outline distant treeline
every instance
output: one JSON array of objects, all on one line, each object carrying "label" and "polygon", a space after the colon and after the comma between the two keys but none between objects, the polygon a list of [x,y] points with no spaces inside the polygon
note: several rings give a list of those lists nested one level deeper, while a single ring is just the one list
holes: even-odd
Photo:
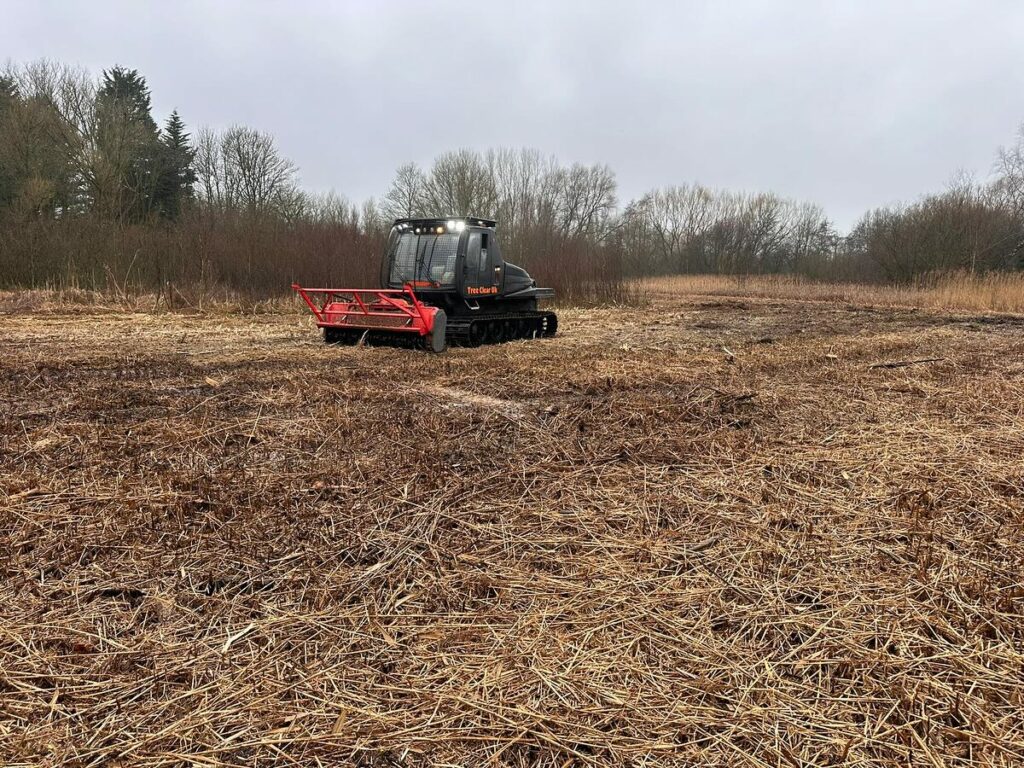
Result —
[{"label": "distant treeline", "polygon": [[256,296],[282,293],[293,282],[374,285],[383,243],[391,218],[473,213],[498,219],[505,258],[520,264],[568,301],[616,301],[627,297],[630,277],[663,274],[795,274],[824,279],[912,283],[949,270],[982,271],[1024,269],[1024,133],[1013,148],[1000,151],[995,179],[983,185],[967,178],[915,203],[869,211],[848,235],[842,236],[818,205],[788,200],[771,193],[741,194],[688,185],[658,189],[620,207],[614,171],[604,165],[564,165],[533,150],[454,151],[439,156],[428,170],[409,163],[399,167],[385,195],[357,206],[336,195],[312,195],[299,188],[297,170],[266,134],[248,127],[190,132],[176,111],[157,125],[146,80],[138,71],[115,66],[96,78],[81,70],[39,61],[0,72],[0,287],[72,287],[194,294],[226,288]]}]

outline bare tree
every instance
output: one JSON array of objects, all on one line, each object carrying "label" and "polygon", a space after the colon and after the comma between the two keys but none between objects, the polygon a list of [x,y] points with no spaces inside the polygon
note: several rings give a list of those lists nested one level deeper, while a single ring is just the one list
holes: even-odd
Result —
[{"label": "bare tree", "polygon": [[199,197],[206,205],[218,211],[238,210],[257,215],[276,213],[294,215],[304,203],[297,194],[295,179],[297,167],[279,153],[271,136],[247,127],[233,127],[223,134],[217,134],[207,129],[198,130],[195,139],[195,166]]},{"label": "bare tree", "polygon": [[256,213],[265,213],[278,206],[291,195],[295,185],[296,165],[279,153],[271,136],[248,127],[233,127],[223,136],[221,143],[226,179],[231,198],[248,211]]},{"label": "bare tree", "polygon": [[389,190],[385,195],[382,204],[382,211],[385,216],[392,219],[407,218],[422,215],[424,189],[426,182],[423,172],[415,163],[408,163],[399,167]]},{"label": "bare tree", "polygon": [[376,200],[371,197],[364,201],[358,211],[358,215],[355,219],[355,223],[359,225],[364,232],[378,234],[383,234],[390,222],[386,221],[387,217],[381,210]]},{"label": "bare tree", "polygon": [[589,235],[599,239],[605,234],[605,227],[616,206],[616,183],[614,173],[605,165],[586,166],[575,164],[568,169],[559,172],[558,179],[560,190],[558,205],[558,222],[562,234],[571,237]]},{"label": "bare tree", "polygon": [[1001,147],[998,152],[996,167],[997,178],[994,184],[994,190],[1018,215],[1024,218],[1024,123],[1018,129],[1016,142],[1010,147]]},{"label": "bare tree", "polygon": [[223,211],[233,206],[234,201],[230,199],[221,138],[217,133],[208,128],[200,128],[193,137],[195,152],[193,164],[197,179],[197,195],[207,208]]},{"label": "bare tree", "polygon": [[492,215],[497,203],[497,191],[491,171],[478,153],[464,149],[443,154],[436,159],[426,179],[423,191],[423,209],[425,214],[433,216],[456,215]]},{"label": "bare tree", "polygon": [[630,207],[627,215],[636,222],[640,222],[647,238],[645,246],[651,266],[659,271],[692,272],[701,270],[700,243],[714,222],[714,198],[710,191],[700,186],[682,186],[653,191],[644,196]]},{"label": "bare tree", "polygon": [[22,179],[22,191],[27,194],[17,203],[22,210],[37,214],[88,210],[91,206],[99,154],[96,143],[95,84],[84,70],[40,60],[20,67],[9,66],[4,75],[13,83],[20,97],[0,141],[7,149],[0,149]]}]

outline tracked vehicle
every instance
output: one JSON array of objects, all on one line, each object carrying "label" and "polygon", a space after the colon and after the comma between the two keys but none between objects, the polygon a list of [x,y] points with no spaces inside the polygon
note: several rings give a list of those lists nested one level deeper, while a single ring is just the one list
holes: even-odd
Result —
[{"label": "tracked vehicle", "polygon": [[380,289],[307,288],[295,283],[293,287],[313,313],[327,343],[354,344],[361,342],[406,345],[442,352],[448,345],[469,346],[551,336],[557,332],[557,315],[538,309],[538,300],[553,298],[554,290],[539,287],[524,269],[503,260],[496,233],[496,222],[475,216],[395,220],[381,262]]}]

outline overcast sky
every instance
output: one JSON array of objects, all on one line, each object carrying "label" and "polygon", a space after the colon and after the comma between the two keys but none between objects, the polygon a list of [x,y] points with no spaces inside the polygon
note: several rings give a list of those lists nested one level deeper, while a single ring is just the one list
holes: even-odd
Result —
[{"label": "overcast sky", "polygon": [[998,147],[1010,143],[1024,115],[1024,2],[848,0],[662,2],[379,2],[337,1],[143,2],[0,0],[0,55],[18,63],[44,57],[99,70],[117,64],[139,69],[149,82],[158,121],[176,107],[190,126],[245,124],[273,133],[284,153],[299,165],[303,187],[319,190],[335,189],[356,201],[385,192],[397,166],[412,159],[426,166],[437,153],[462,147],[533,146],[566,162],[607,163],[617,172],[621,202],[657,186],[695,182],[728,189],[768,190],[821,203],[841,227],[847,227],[866,209],[941,189],[960,168],[986,178]]}]

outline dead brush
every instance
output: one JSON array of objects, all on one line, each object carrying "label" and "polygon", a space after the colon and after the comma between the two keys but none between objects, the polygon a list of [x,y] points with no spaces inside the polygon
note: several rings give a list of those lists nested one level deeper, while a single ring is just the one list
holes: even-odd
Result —
[{"label": "dead brush", "polygon": [[[1024,428],[1021,328],[926,311],[862,309],[827,302],[655,300],[651,307],[565,311],[559,338],[453,351],[441,358],[392,349],[324,347],[301,315],[136,314],[4,315],[0,324],[0,764],[53,766],[304,765],[429,766],[881,765],[1010,766],[1024,763]],[[906,367],[874,367],[876,363],[943,358]]]},{"label": "dead brush", "polygon": [[996,312],[1024,313],[1024,275],[1018,272],[991,272],[987,273],[953,272],[925,276],[914,286],[875,285],[819,281],[793,276],[753,276],[689,275],[643,279],[637,283],[638,289],[663,298],[681,294],[701,294],[721,296],[745,296],[797,300],[842,301],[860,305],[903,306]]}]

